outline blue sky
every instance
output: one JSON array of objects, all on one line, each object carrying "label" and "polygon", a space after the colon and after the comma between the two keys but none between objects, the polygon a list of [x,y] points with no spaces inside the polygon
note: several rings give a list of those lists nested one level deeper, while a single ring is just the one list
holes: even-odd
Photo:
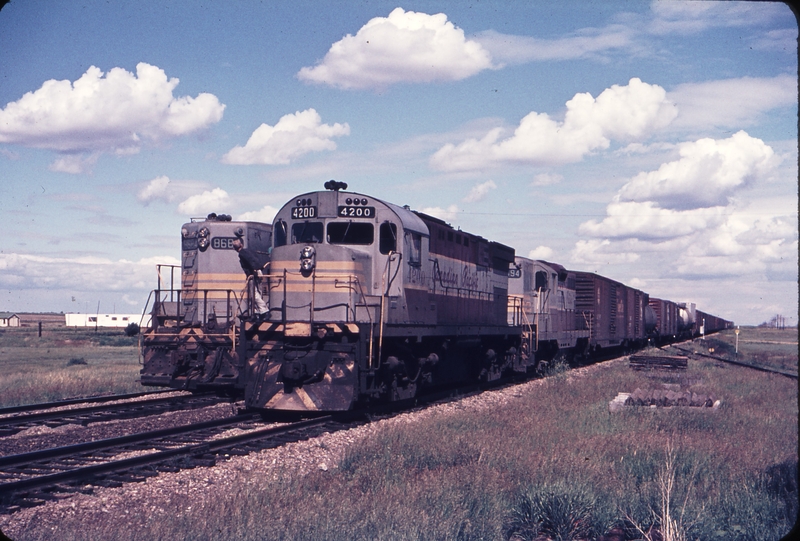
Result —
[{"label": "blue sky", "polygon": [[140,311],[156,281],[155,264],[178,262],[180,224],[213,211],[266,222],[293,195],[320,188],[328,178],[347,182],[351,189],[442,217],[456,227],[514,246],[518,254],[558,262],[571,269],[598,272],[669,300],[696,302],[700,308],[744,324],[757,324],[781,313],[794,325],[798,313],[797,21],[787,5],[767,2],[510,2],[365,1],[317,2],[123,2],[14,0],[0,10],[0,209],[5,219],[0,244],[0,310],[23,311]]}]

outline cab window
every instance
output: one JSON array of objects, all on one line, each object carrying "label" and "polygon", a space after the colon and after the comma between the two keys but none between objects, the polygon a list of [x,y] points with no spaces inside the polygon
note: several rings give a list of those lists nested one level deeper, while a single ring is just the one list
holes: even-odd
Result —
[{"label": "cab window", "polygon": [[305,243],[321,243],[323,239],[323,226],[322,222],[304,222],[300,223],[293,223],[291,230],[291,240],[292,244]]},{"label": "cab window", "polygon": [[374,237],[374,227],[372,223],[354,222],[331,222],[327,224],[327,243],[332,244],[367,245],[372,244]]},{"label": "cab window", "polygon": [[282,220],[278,220],[275,224],[274,233],[274,243],[275,247],[285,246],[287,242],[287,226],[286,222]]},{"label": "cab window", "polygon": [[380,226],[379,235],[380,233],[379,248],[380,253],[385,255],[397,250],[397,228],[395,224],[389,222],[385,222]]},{"label": "cab window", "polygon": [[547,273],[543,271],[537,271],[535,274],[535,290],[548,290],[547,283]]},{"label": "cab window", "polygon": [[417,233],[406,233],[406,238],[407,260],[409,265],[415,267],[421,267],[421,246],[422,242],[421,235]]}]

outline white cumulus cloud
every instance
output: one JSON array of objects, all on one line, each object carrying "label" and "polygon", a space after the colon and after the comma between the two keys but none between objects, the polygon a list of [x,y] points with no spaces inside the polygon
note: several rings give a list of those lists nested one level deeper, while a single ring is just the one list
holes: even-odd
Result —
[{"label": "white cumulus cloud", "polygon": [[460,80],[492,67],[491,56],[478,42],[466,39],[463,30],[457,27],[442,13],[432,15],[404,10],[398,7],[391,12],[388,17],[376,17],[367,22],[354,36],[349,34],[333,45],[323,59],[314,67],[304,67],[296,74],[301,81],[320,83],[345,89],[383,88],[400,82],[423,83]]},{"label": "white cumulus cloud", "polygon": [[80,174],[89,172],[100,157],[100,153],[95,152],[88,155],[78,154],[74,154],[64,155],[56,159],[48,168],[52,171],[73,174]]},{"label": "white cumulus cloud", "polygon": [[163,175],[152,179],[143,185],[139,184],[140,188],[137,193],[137,200],[145,206],[155,201],[160,201],[166,203],[171,203],[175,201],[188,198],[201,190],[209,190],[207,182],[188,180],[175,180]]},{"label": "white cumulus cloud", "polygon": [[[755,188],[774,184],[781,173],[776,167],[779,161],[772,148],[741,130],[727,139],[716,140],[708,138],[678,144],[680,159],[662,164],[657,170],[638,174],[622,187],[607,208],[605,219],[586,221],[579,226],[579,234],[589,238],[577,242],[571,256],[579,264],[624,263],[635,254],[646,254],[649,267],[664,275],[689,280],[705,280],[717,277],[746,276],[765,281],[796,281],[798,231],[796,214],[791,216],[791,206],[778,204],[769,197],[760,201]],[[749,197],[740,196],[748,188]]]},{"label": "white cumulus cloud", "polygon": [[420,212],[439,218],[445,221],[454,222],[459,212],[457,205],[449,205],[446,209],[439,207],[429,207],[423,208]]},{"label": "white cumulus cloud", "polygon": [[214,188],[213,190],[205,191],[200,194],[192,195],[178,205],[177,209],[179,213],[190,216],[196,216],[205,215],[211,212],[224,212],[231,203],[230,197],[226,191],[220,188]]},{"label": "white cumulus cloud", "polygon": [[[180,81],[176,78],[168,79],[163,69],[144,63],[138,63],[135,75],[118,66],[105,74],[93,65],[76,82],[48,80],[38,90],[27,93],[0,111],[0,142],[47,149],[67,153],[94,152],[112,152],[127,154],[138,151],[144,140],[155,141],[188,134],[205,128],[221,120],[225,106],[212,94],[202,93],[195,97],[174,97],[173,91]],[[54,167],[69,170],[69,165],[65,163]]]},{"label": "white cumulus cloud", "polygon": [[503,138],[503,128],[492,129],[481,139],[469,139],[457,145],[447,144],[435,153],[430,160],[432,167],[446,171],[477,169],[497,164],[556,165],[579,161],[587,154],[595,150],[608,148],[611,139],[626,140],[639,139],[669,124],[678,115],[675,106],[667,100],[665,90],[659,86],[647,84],[633,77],[626,86],[615,85],[605,90],[595,99],[588,93],[579,93],[566,103],[567,111],[563,122],[558,122],[544,113],[531,112],[523,118],[511,137]]},{"label": "white cumulus cloud", "polygon": [[541,245],[536,248],[530,251],[528,255],[528,258],[536,260],[549,260],[553,257],[554,253],[552,248],[545,246]]},{"label": "white cumulus cloud", "polygon": [[279,209],[268,205],[267,205],[258,210],[245,212],[235,218],[238,221],[249,221],[267,223],[272,223],[273,220]]},{"label": "white cumulus cloud", "polygon": [[488,181],[474,186],[462,201],[468,203],[472,203],[481,201],[488,195],[489,191],[498,188],[494,181],[490,180]]},{"label": "white cumulus cloud", "polygon": [[336,145],[332,138],[350,134],[350,128],[347,123],[330,125],[322,123],[320,116],[314,108],[303,111],[285,115],[273,126],[262,124],[251,135],[245,146],[237,146],[224,155],[222,159],[223,163],[242,165],[258,164],[267,165],[287,164],[308,153],[335,150]]},{"label": "white cumulus cloud", "polygon": [[654,202],[647,201],[642,203],[632,202],[615,202],[608,205],[607,210],[608,216],[600,222],[590,220],[580,225],[579,233],[593,237],[655,239],[663,239],[683,236],[715,226],[724,221],[725,207],[717,207],[679,211],[659,208]]},{"label": "white cumulus cloud", "polygon": [[634,263],[640,259],[640,254],[630,251],[621,251],[607,239],[589,239],[587,240],[579,240],[572,252],[570,258],[573,263],[578,263],[592,267]]},{"label": "white cumulus cloud", "polygon": [[619,190],[619,198],[623,201],[655,201],[662,207],[686,209],[725,205],[733,192],[770,173],[778,163],[772,149],[761,140],[750,136],[745,131],[739,131],[728,139],[718,140],[707,138],[680,144],[679,149],[680,159],[662,164],[658,170],[640,173]]},{"label": "white cumulus cloud", "polygon": [[147,204],[153,200],[162,199],[168,201],[170,200],[167,190],[171,180],[166,176],[160,176],[151,180],[137,195],[137,199],[142,203]]}]

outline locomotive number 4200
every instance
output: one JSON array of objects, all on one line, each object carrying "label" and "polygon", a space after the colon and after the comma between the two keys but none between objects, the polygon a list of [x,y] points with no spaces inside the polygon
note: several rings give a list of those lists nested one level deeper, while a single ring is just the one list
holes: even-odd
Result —
[{"label": "locomotive number 4200", "polygon": [[365,207],[357,206],[338,206],[338,217],[343,217],[373,218],[375,215],[375,208],[370,206]]},{"label": "locomotive number 4200", "polygon": [[314,206],[308,206],[304,207],[296,207],[292,208],[291,216],[294,219],[315,218],[317,213],[316,212],[317,208]]}]

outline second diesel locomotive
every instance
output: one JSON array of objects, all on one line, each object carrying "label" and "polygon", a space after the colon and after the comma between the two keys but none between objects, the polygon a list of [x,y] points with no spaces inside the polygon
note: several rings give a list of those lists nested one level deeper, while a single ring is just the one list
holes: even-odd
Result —
[{"label": "second diesel locomotive", "polygon": [[[241,316],[249,316],[249,303],[244,300],[252,297],[255,285],[243,272],[233,241],[238,239],[255,254],[261,267],[267,264],[272,241],[271,224],[232,221],[230,216],[212,214],[203,220],[195,219],[182,226],[181,243],[182,262],[179,269],[167,264],[158,266],[159,286],[151,295],[151,327],[142,330],[142,385],[171,387],[177,389],[200,390],[214,389],[235,392],[240,380],[243,363],[237,349]],[[168,268],[171,278],[169,285],[163,284],[162,276]],[[180,272],[180,288],[174,285],[174,271]]]}]

